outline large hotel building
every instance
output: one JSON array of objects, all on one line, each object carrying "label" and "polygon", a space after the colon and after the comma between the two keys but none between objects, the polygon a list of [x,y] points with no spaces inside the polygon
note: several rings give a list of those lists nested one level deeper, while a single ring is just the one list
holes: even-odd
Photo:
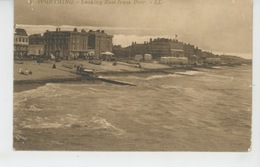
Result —
[{"label": "large hotel building", "polygon": [[100,57],[100,53],[109,51],[110,53],[112,50],[112,40],[113,36],[111,36],[100,30],[94,31],[91,30],[87,32],[84,30],[78,31],[76,27],[73,31],[63,31],[62,32],[60,28],[57,28],[56,31],[46,31],[43,36],[45,40],[45,49],[46,55],[52,55],[65,58],[76,58],[80,56],[84,56],[84,57],[92,55],[96,58]]}]

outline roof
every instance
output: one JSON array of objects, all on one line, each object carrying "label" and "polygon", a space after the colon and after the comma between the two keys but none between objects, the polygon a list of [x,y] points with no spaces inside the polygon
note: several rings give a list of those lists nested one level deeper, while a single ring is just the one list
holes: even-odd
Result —
[{"label": "roof", "polygon": [[112,35],[108,35],[103,29],[102,31],[98,30],[96,31],[90,30],[86,33],[89,34],[100,35],[104,35],[110,37],[114,37]]},{"label": "roof", "polygon": [[40,34],[31,34],[33,35],[29,35],[29,37],[44,37]]},{"label": "roof", "polygon": [[111,52],[105,51],[107,52],[102,52],[99,54],[104,55],[115,55]]},{"label": "roof", "polygon": [[47,31],[43,34],[65,34],[63,33],[70,34],[71,33],[76,34],[74,33],[81,34],[86,34],[86,31],[84,30],[78,31],[78,29],[77,28],[73,28],[75,29],[71,31],[65,30],[61,30],[61,28],[55,28],[57,29],[53,31],[45,30]]},{"label": "roof", "polygon": [[26,33],[25,29],[17,28],[15,30],[15,35],[26,36],[28,36],[27,31]]}]

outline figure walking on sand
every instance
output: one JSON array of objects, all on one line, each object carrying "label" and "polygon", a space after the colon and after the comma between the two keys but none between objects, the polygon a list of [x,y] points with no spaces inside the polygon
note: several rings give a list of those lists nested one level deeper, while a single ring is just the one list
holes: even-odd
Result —
[{"label": "figure walking on sand", "polygon": [[23,74],[22,68],[20,68],[19,71],[20,74]]},{"label": "figure walking on sand", "polygon": [[25,69],[25,75],[29,75],[29,70],[27,69]]}]

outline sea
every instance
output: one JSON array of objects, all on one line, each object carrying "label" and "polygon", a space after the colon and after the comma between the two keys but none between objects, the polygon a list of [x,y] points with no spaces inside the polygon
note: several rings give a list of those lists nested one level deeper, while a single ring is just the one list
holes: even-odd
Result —
[{"label": "sea", "polygon": [[112,80],[128,82],[137,86],[118,85],[102,82],[97,84],[75,83],[49,83],[32,89],[14,93],[14,149],[19,150],[94,151],[212,151],[216,152],[223,151],[249,151],[251,147],[252,88],[252,87],[252,65],[232,67],[216,67],[212,69],[200,68],[191,71],[175,72],[164,74],[149,74],[106,76]]}]

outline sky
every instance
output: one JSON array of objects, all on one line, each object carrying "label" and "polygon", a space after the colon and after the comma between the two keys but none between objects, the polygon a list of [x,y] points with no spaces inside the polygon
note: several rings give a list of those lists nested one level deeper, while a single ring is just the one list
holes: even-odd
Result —
[{"label": "sky", "polygon": [[[121,44],[124,46],[131,44],[133,40],[139,42],[150,38],[165,37],[174,38],[176,33],[180,41],[193,44],[205,50],[223,53],[231,53],[252,54],[252,9],[253,5],[251,0],[160,0],[163,2],[159,5],[154,4],[154,0],[144,0],[147,4],[133,4],[129,5],[115,4],[104,4],[105,0],[91,0],[96,2],[103,1],[103,5],[95,4],[82,4],[80,0],[72,0],[75,4],[39,4],[38,0],[15,0],[15,14],[14,23],[24,25],[45,25],[58,26],[67,25],[89,27],[95,29],[104,29],[109,33],[114,36],[114,44]],[[132,2],[135,0],[127,0]]]}]

